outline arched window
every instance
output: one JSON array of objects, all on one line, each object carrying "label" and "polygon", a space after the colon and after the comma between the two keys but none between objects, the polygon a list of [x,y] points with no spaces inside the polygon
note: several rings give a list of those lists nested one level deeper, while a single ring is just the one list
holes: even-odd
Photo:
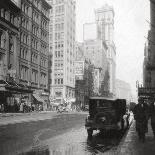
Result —
[{"label": "arched window", "polygon": [[4,49],[5,49],[6,42],[6,38],[5,31],[1,30],[0,31],[0,47]]}]

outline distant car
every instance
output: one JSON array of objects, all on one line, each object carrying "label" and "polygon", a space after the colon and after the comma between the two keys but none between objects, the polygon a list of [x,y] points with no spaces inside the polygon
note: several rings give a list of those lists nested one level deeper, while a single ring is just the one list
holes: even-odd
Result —
[{"label": "distant car", "polygon": [[57,113],[68,112],[69,111],[68,108],[64,107],[59,107],[57,111]]}]

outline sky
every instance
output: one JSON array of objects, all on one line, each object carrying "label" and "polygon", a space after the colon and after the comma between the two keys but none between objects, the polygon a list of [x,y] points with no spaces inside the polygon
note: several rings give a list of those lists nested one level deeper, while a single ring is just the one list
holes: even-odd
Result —
[{"label": "sky", "polygon": [[142,67],[143,69],[144,49],[145,43],[149,28],[149,23],[146,21],[150,21],[150,4],[149,0],[76,0],[76,36],[77,41],[83,42],[83,25],[84,23],[88,23],[95,22],[95,18],[94,11],[95,9],[100,8],[106,3],[113,6],[115,14],[114,21],[114,40],[116,47],[116,78],[117,78],[129,83],[131,87],[133,93],[136,93],[136,82],[137,80],[141,82],[142,83],[143,74]]}]

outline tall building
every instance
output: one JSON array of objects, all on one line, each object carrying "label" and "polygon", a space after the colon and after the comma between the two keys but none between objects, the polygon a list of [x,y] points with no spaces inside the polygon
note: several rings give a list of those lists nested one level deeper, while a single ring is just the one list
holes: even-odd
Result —
[{"label": "tall building", "polygon": [[107,47],[106,43],[102,40],[98,39],[94,40],[85,40],[84,43],[84,57],[88,60],[94,65],[95,69],[93,73],[94,81],[94,82],[99,84],[95,85],[94,90],[95,94],[94,95],[97,93],[98,94],[103,95],[104,92],[109,92],[109,77],[108,79],[109,72],[108,68],[107,53]]},{"label": "tall building", "polygon": [[49,98],[48,83],[48,66],[49,44],[49,11],[51,7],[45,0],[39,1],[41,0],[33,0],[29,1],[25,0],[21,0],[21,15],[20,36],[20,42],[19,63],[19,77],[20,83],[30,88],[34,91],[34,95],[35,99],[44,102],[48,102]]},{"label": "tall building", "polygon": [[59,103],[63,101],[63,99],[74,98],[75,90],[75,84],[74,67],[75,47],[75,1],[73,0],[48,0],[48,2],[52,7],[50,14],[50,51],[52,54],[52,64],[51,83],[50,96],[55,99]]},{"label": "tall building", "polygon": [[103,7],[96,10],[95,9],[95,14],[97,25],[97,38],[101,40],[105,41],[108,47],[107,55],[108,61],[109,73],[110,81],[109,90],[113,95],[114,97],[115,93],[115,87],[116,69],[116,50],[114,42],[114,11],[112,7],[106,4]]},{"label": "tall building", "polygon": [[15,98],[19,97],[20,95],[18,94],[32,93],[31,91],[26,88],[19,85],[19,80],[17,77],[18,73],[19,75],[18,53],[19,49],[20,49],[19,42],[19,37],[20,17],[20,12],[21,12],[20,8],[20,4],[10,0],[1,0],[0,3],[0,106],[2,107],[3,104],[3,111],[8,112],[15,112],[14,104]]},{"label": "tall building", "polygon": [[143,69],[143,83],[144,87],[151,87],[151,71],[147,68],[148,66],[149,61],[150,57],[150,50],[148,48],[148,41],[145,43],[144,54]]},{"label": "tall building", "polygon": [[148,40],[145,46],[144,52],[144,56],[143,71],[143,81],[144,87],[151,87],[149,88],[153,87],[154,89],[155,85],[155,10],[154,12],[155,8],[155,0],[150,0],[150,29],[148,33]]}]

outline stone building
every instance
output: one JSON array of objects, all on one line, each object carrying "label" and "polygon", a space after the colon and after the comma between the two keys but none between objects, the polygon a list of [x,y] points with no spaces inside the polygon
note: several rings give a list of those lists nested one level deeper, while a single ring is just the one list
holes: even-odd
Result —
[{"label": "stone building", "polygon": [[52,54],[51,79],[50,88],[50,97],[56,101],[54,102],[61,103],[67,99],[74,99],[75,93],[75,83],[74,68],[75,48],[75,1],[73,0],[48,0],[48,2],[52,7],[51,11],[50,12],[50,37],[49,35],[50,43],[50,51]]},{"label": "stone building", "polygon": [[114,12],[113,7],[110,6],[106,4],[103,7],[96,10],[95,11],[95,15],[97,26],[97,38],[101,40],[105,41],[106,44],[108,48],[107,53],[108,64],[109,72],[109,76],[110,80],[109,85],[109,92],[115,96],[115,87],[116,69],[116,49],[114,41]]},{"label": "stone building", "polygon": [[110,89],[109,72],[108,63],[107,54],[107,50],[108,48],[106,44],[103,40],[97,39],[95,40],[85,40],[84,43],[84,57],[91,62],[94,66],[95,70],[94,69],[93,74],[94,82],[99,84],[97,85],[99,86],[95,85],[94,90],[94,94],[91,95],[103,95],[106,91],[108,95],[108,93]]},{"label": "stone building", "polygon": [[155,0],[150,0],[150,29],[148,33],[148,41],[146,43],[144,51],[144,55],[143,72],[143,83],[144,87],[148,87],[151,88],[151,87],[155,88]]},{"label": "stone building", "polygon": [[18,110],[17,105],[17,101],[19,104],[19,99],[22,95],[32,93],[32,91],[28,88],[26,86],[20,85],[20,81],[18,77],[19,73],[19,61],[18,61],[20,46],[20,17],[21,11],[20,6],[20,1],[2,0],[0,2],[0,100],[1,108],[3,104],[3,111],[8,112],[17,112]]},{"label": "stone building", "polygon": [[[23,97],[26,103],[39,102],[44,103],[46,108],[49,96],[48,87],[48,67],[49,41],[48,36],[49,38],[49,13],[50,5],[44,0],[41,1],[37,0],[18,0],[14,1],[10,0],[1,1],[1,21],[2,27],[1,32],[6,32],[1,34],[1,47],[5,50],[4,54],[1,54],[1,66],[2,74],[0,78],[11,79],[14,86],[22,91],[14,91],[14,94],[11,99],[7,98],[7,102],[11,102],[9,100],[13,103],[18,102],[14,100],[18,100],[19,103]],[[32,94],[33,91],[36,94]]]},{"label": "stone building", "polygon": [[19,65],[19,71],[20,69],[19,75],[20,83],[29,87],[35,92],[34,96],[36,100],[41,101],[47,103],[49,99],[48,80],[48,67],[49,45],[49,11],[51,7],[45,0],[40,1],[38,0],[33,0],[29,1],[23,0],[21,2],[21,16],[20,37],[20,44]]}]

